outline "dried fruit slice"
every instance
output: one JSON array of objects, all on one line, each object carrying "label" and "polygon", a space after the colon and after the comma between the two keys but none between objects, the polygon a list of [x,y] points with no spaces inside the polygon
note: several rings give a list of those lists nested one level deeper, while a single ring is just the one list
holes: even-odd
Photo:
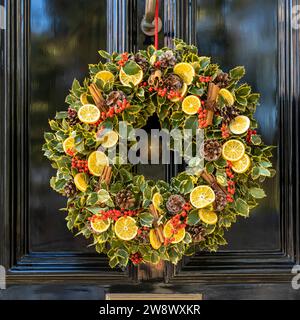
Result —
[{"label": "dried fruit slice", "polygon": [[155,229],[151,229],[149,235],[150,243],[153,248],[153,249],[157,250],[161,247],[161,243],[156,234]]},{"label": "dried fruit slice", "polygon": [[190,201],[192,205],[196,208],[202,208],[206,207],[214,202],[215,198],[215,194],[212,188],[206,185],[202,185],[193,189],[190,195]]},{"label": "dried fruit slice", "polygon": [[140,68],[139,72],[133,75],[129,75],[125,73],[125,71],[121,68],[119,76],[121,83],[125,86],[131,86],[130,83],[131,83],[135,86],[136,86],[142,81],[143,77],[143,72],[141,68],[139,67]]},{"label": "dried fruit slice", "polygon": [[96,74],[94,78],[94,82],[96,82],[98,80],[102,80],[104,84],[104,85],[108,83],[113,83],[114,81],[114,75],[109,71],[103,70],[105,71],[100,71]]},{"label": "dried fruit slice", "polygon": [[238,135],[243,134],[248,131],[248,130],[250,126],[250,119],[246,116],[241,115],[236,117],[230,122],[229,126],[230,130],[233,134],[234,134]]},{"label": "dried fruit slice", "polygon": [[83,106],[84,105],[89,104],[88,97],[87,93],[85,92],[86,93],[82,93],[80,97],[80,100]]},{"label": "dried fruit slice", "polygon": [[117,132],[113,131],[108,131],[103,137],[101,140],[102,140],[102,144],[101,142],[102,147],[106,148],[110,148],[116,145],[118,141],[119,137]]},{"label": "dried fruit slice", "polygon": [[88,186],[86,179],[86,175],[83,173],[79,173],[75,175],[74,180],[75,185],[77,189],[83,192],[85,192]]},{"label": "dried fruit slice", "polygon": [[196,114],[201,106],[201,102],[199,98],[198,97],[194,95],[190,95],[185,98],[182,103],[182,108],[183,112],[189,115],[193,115]]},{"label": "dried fruit slice", "polygon": [[137,234],[138,228],[136,224],[136,221],[131,217],[127,217],[122,217],[117,220],[115,224],[115,232],[118,238],[119,238],[122,240],[128,241],[134,239]]},{"label": "dried fruit slice", "polygon": [[110,221],[109,219],[103,220],[100,215],[94,215],[91,220],[91,227],[95,232],[100,233],[104,232],[108,229],[110,225]]},{"label": "dried fruit slice", "polygon": [[161,208],[160,207],[163,201],[162,195],[158,192],[157,192],[153,195],[152,202],[156,210],[161,211]]},{"label": "dried fruit slice", "polygon": [[245,173],[249,168],[251,164],[251,160],[249,156],[246,154],[244,154],[244,155],[240,160],[232,162],[232,170],[237,173]]},{"label": "dried fruit slice", "polygon": [[95,175],[96,176],[101,176],[102,173],[105,167],[109,165],[109,162],[107,156],[101,151],[95,151],[91,153],[88,158],[88,168],[91,174]]},{"label": "dried fruit slice", "polygon": [[237,161],[241,159],[244,156],[245,152],[245,148],[244,144],[241,141],[233,139],[224,143],[222,149],[222,154],[223,158],[229,161]]},{"label": "dried fruit slice", "polygon": [[84,123],[91,124],[95,123],[99,120],[100,116],[100,112],[98,108],[94,105],[90,104],[87,104],[83,106],[78,110],[78,117],[80,121]]},{"label": "dried fruit slice", "polygon": [[165,225],[163,229],[163,233],[164,237],[168,239],[172,239],[171,242],[172,243],[178,243],[182,241],[184,239],[185,235],[185,228],[175,229],[174,228],[171,222],[171,220],[169,220]]},{"label": "dried fruit slice", "polygon": [[209,225],[215,225],[217,223],[218,219],[218,217],[216,213],[208,209],[200,209],[199,212],[199,216],[201,220],[205,223]]},{"label": "dried fruit slice", "polygon": [[235,101],[234,97],[230,91],[224,88],[219,91],[219,96],[221,96],[227,103],[227,105],[231,106],[233,105]]},{"label": "dried fruit slice", "polygon": [[195,71],[192,65],[188,63],[184,62],[183,62],[175,65],[173,70],[174,74],[178,75],[187,85],[190,85],[192,82],[195,75]]},{"label": "dried fruit slice", "polygon": [[75,149],[75,141],[73,137],[68,137],[68,138],[64,140],[63,145],[63,149],[66,154],[68,154],[69,151],[73,152],[77,151]]}]

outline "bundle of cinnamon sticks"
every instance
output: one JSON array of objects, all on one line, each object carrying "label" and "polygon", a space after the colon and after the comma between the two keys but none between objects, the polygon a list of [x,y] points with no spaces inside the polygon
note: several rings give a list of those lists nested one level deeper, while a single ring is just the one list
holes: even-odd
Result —
[{"label": "bundle of cinnamon sticks", "polygon": [[162,243],[164,242],[163,229],[162,225],[158,225],[159,214],[156,209],[154,205],[152,203],[149,207],[150,211],[154,218],[154,220],[153,224],[155,228],[155,233],[158,240]]},{"label": "bundle of cinnamon sticks", "polygon": [[108,185],[110,184],[112,176],[112,167],[110,166],[105,166],[105,167],[101,175],[99,180],[101,180],[98,182],[104,182]]},{"label": "bundle of cinnamon sticks", "polygon": [[207,99],[205,103],[206,109],[208,110],[207,117],[207,124],[208,126],[212,125],[215,108],[218,95],[220,88],[219,86],[211,82],[209,84],[208,90]]},{"label": "bundle of cinnamon sticks", "polygon": [[226,189],[218,184],[218,183],[215,177],[207,172],[206,169],[204,169],[201,174],[202,178],[210,185],[222,192],[226,195],[227,195]]},{"label": "bundle of cinnamon sticks", "polygon": [[101,92],[96,85],[94,83],[89,86],[89,90],[95,103],[95,104],[101,112],[106,112],[107,110],[105,104],[105,100],[102,95]]}]

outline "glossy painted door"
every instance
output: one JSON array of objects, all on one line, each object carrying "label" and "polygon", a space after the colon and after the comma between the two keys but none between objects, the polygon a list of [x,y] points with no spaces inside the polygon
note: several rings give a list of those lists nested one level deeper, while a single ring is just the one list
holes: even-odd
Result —
[{"label": "glossy painted door", "polygon": [[[253,213],[250,219],[240,219],[226,235],[229,244],[216,253],[199,253],[194,257],[185,259],[176,268],[168,263],[157,268],[151,266],[111,270],[105,257],[97,255],[82,238],[73,236],[66,228],[64,214],[59,212],[65,200],[49,188],[49,178],[54,173],[42,154],[43,133],[48,127],[47,121],[60,109],[65,108],[64,99],[74,77],[81,81],[87,72],[87,65],[98,61],[99,57],[97,51],[101,48],[111,51],[134,51],[153,43],[153,38],[145,36],[139,28],[146,2],[134,0],[91,1],[87,0],[13,0],[3,2],[7,16],[5,29],[1,30],[1,107],[1,167],[2,171],[1,196],[3,210],[0,215],[2,238],[0,259],[9,271],[9,289],[0,293],[3,298],[65,298],[103,299],[106,292],[158,292],[203,293],[205,298],[256,298],[299,297],[299,293],[290,287],[291,267],[299,261],[299,232],[297,175],[299,167],[297,148],[297,138],[299,83],[299,31],[291,29],[292,7],[298,1],[222,0],[169,0],[161,1],[160,12],[164,27],[160,35],[160,46],[171,45],[172,38],[179,37],[190,43],[195,43],[202,55],[209,55],[226,70],[238,65],[245,65],[247,70],[246,80],[262,95],[261,105],[256,115],[261,125],[260,130],[266,143],[278,146],[273,160],[278,172],[277,176],[266,185],[268,196]],[[148,175],[168,179],[179,171],[179,167],[158,165],[150,168],[141,166],[138,170]],[[155,117],[148,123],[147,128],[158,127]]]}]

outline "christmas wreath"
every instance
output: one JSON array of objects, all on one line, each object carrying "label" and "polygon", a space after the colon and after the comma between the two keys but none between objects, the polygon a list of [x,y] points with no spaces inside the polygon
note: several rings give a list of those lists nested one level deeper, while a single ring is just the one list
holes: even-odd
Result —
[{"label": "christmas wreath", "polygon": [[[53,189],[68,198],[65,210],[67,227],[92,240],[91,244],[97,252],[107,254],[111,267],[126,266],[130,260],[135,264],[143,262],[157,263],[162,259],[176,264],[184,255],[191,255],[198,251],[216,251],[219,246],[227,244],[223,234],[239,216],[248,217],[249,211],[257,205],[257,200],[266,196],[261,184],[266,177],[272,177],[275,173],[270,161],[272,146],[266,146],[257,132],[257,124],[254,117],[260,94],[252,93],[250,85],[239,82],[245,73],[244,67],[237,67],[225,73],[206,56],[199,56],[196,47],[175,39],[174,47],[157,50],[152,46],[134,53],[115,53],[99,52],[105,62],[89,65],[89,77],[81,84],[75,79],[66,101],[69,106],[67,111],[57,112],[55,119],[49,121],[52,132],[45,133],[44,153],[56,170],[56,176],[51,178],[50,184]],[[172,178],[170,182],[148,180],[142,175],[135,174],[134,165],[117,161],[111,163],[107,155],[110,149],[115,146],[120,138],[119,121],[125,121],[129,129],[127,135],[131,134],[131,129],[145,127],[149,117],[156,113],[162,128],[170,130],[176,128],[197,130],[201,128],[204,132],[204,140],[201,155],[191,158],[188,164],[189,169]],[[198,161],[202,157],[205,166],[200,169]],[[134,144],[132,136],[129,143]]]}]

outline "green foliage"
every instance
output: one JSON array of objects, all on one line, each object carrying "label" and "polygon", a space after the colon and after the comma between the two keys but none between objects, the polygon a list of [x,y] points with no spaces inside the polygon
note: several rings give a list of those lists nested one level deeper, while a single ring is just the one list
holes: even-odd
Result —
[{"label": "green foliage", "polygon": [[[65,196],[70,187],[74,192],[69,194],[66,209],[66,222],[69,229],[90,240],[96,251],[108,255],[110,267],[125,267],[134,255],[139,255],[143,261],[155,264],[162,259],[175,264],[185,255],[191,255],[200,250],[216,251],[219,246],[226,245],[224,231],[232,226],[239,216],[249,217],[251,211],[266,194],[262,187],[262,181],[275,175],[271,160],[273,147],[264,145],[262,138],[259,134],[252,134],[249,140],[247,133],[238,136],[232,135],[228,138],[223,138],[221,130],[224,120],[221,115],[222,108],[226,107],[226,101],[218,98],[212,125],[204,129],[204,139],[217,139],[221,144],[227,139],[238,139],[244,143],[246,152],[251,157],[251,165],[248,171],[242,174],[234,174],[234,179],[236,188],[232,203],[228,203],[223,211],[217,213],[219,219],[215,225],[207,225],[199,218],[199,209],[193,208],[188,211],[184,221],[188,226],[183,240],[178,243],[163,243],[158,250],[154,250],[149,241],[149,233],[142,241],[139,235],[129,241],[123,241],[117,237],[114,226],[116,218],[109,218],[110,225],[106,231],[97,234],[91,227],[90,218],[100,216],[109,210],[121,211],[116,200],[121,190],[130,190],[135,202],[131,212],[138,228],[147,233],[152,228],[163,225],[173,217],[168,211],[166,204],[170,195],[179,194],[188,202],[192,190],[199,185],[208,184],[201,176],[201,170],[197,170],[198,155],[188,162],[194,173],[182,172],[168,182],[147,180],[144,176],[135,174],[133,165],[121,163],[121,156],[117,151],[116,158],[120,161],[112,165],[112,177],[110,185],[93,175],[85,173],[87,188],[85,192],[72,189],[75,175],[79,173],[78,168],[72,166],[72,156],[64,152],[63,143],[69,136],[74,138],[74,151],[78,159],[86,161],[92,152],[102,147],[96,136],[100,126],[86,124],[79,121],[70,122],[67,110],[57,112],[54,119],[49,120],[50,132],[43,133],[45,142],[42,149],[57,174],[50,181],[50,186],[56,191]],[[71,109],[77,111],[82,107],[81,96],[84,92],[92,104],[93,99],[88,88],[93,83],[98,87],[103,98],[107,99],[110,91],[123,91],[129,104],[125,110],[103,120],[101,126],[119,132],[119,139],[129,139],[129,148],[135,144],[134,128],[143,128],[151,115],[157,113],[162,129],[190,129],[194,132],[199,129],[198,115],[187,115],[182,111],[181,100],[174,102],[166,96],[159,96],[156,91],[149,91],[148,78],[155,67],[153,63],[167,50],[172,51],[178,62],[192,63],[195,71],[194,81],[187,88],[187,95],[197,95],[202,100],[206,99],[208,91],[208,83],[199,79],[209,77],[209,81],[214,81],[222,71],[218,65],[211,62],[211,57],[199,56],[195,46],[186,44],[181,39],[175,39],[175,49],[165,48],[158,50],[151,46],[146,50],[138,51],[145,60],[143,86],[122,86],[118,76],[120,68],[118,62],[123,59],[121,54],[115,52],[111,54],[103,50],[98,51],[102,61],[89,65],[89,78],[84,80],[82,85],[76,78],[65,101]],[[250,130],[257,130],[258,124],[254,118],[260,95],[252,92],[250,84],[240,82],[245,73],[245,67],[239,66],[229,71],[226,88],[233,96],[238,113],[245,115],[250,119]],[[229,180],[226,173],[228,162],[221,156],[218,160],[204,163],[205,171],[214,176],[226,192]],[[103,70],[108,70],[114,74],[115,82],[108,85],[101,81],[94,82],[96,73]],[[129,58],[123,68],[127,75],[134,75],[142,68],[132,59],[133,54],[129,53]],[[191,226],[201,227],[204,231],[204,239],[198,243],[194,242],[191,233],[187,231]],[[152,203],[153,195],[159,191],[163,201],[159,206],[157,216],[153,216],[149,207]],[[120,132],[119,121],[126,121],[128,129],[126,133]],[[172,67],[167,67],[163,71],[163,78],[173,73]],[[196,141],[194,140],[186,147],[192,151],[196,149]]]}]

